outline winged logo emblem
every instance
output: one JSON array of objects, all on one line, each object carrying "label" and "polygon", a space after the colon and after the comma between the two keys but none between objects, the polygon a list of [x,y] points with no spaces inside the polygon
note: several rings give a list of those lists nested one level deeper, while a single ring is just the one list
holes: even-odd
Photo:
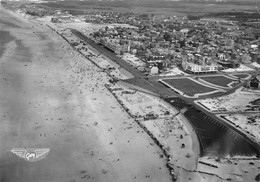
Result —
[{"label": "winged logo emblem", "polygon": [[50,150],[51,149],[43,148],[15,148],[11,150],[12,153],[17,155],[17,156],[26,160],[26,161],[33,162],[38,161],[46,157]]}]

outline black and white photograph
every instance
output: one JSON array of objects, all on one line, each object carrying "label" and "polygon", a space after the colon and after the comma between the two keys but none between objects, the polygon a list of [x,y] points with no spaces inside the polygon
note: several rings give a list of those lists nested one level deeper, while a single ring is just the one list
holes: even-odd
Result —
[{"label": "black and white photograph", "polygon": [[0,0],[0,182],[260,182],[260,0]]}]

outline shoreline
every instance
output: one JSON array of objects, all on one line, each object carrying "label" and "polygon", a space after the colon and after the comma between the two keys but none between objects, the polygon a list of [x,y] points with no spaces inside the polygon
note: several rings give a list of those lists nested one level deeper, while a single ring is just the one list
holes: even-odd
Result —
[{"label": "shoreline", "polygon": [[[195,136],[197,137],[192,137],[193,142],[194,141],[197,141],[198,145],[197,146],[195,145],[192,146],[193,150],[197,154],[199,154],[200,148],[199,150],[200,145],[198,142],[198,137],[195,131],[192,126],[189,122],[187,118],[184,115],[181,117],[185,118],[185,121],[182,121],[178,116],[178,119],[187,129],[189,133],[191,132],[193,133],[189,135]],[[157,98],[160,99],[159,97],[151,93],[149,93],[150,91],[142,89],[141,90],[138,88],[135,89],[133,88],[130,89],[136,90],[149,95],[153,95],[152,96]],[[181,171],[177,170],[179,171],[176,173],[181,173],[182,170],[189,172],[195,172],[186,169],[179,166],[175,166],[175,167],[175,171],[177,169],[181,169]],[[168,102],[164,101],[163,100],[164,104],[165,104],[169,105],[172,109],[176,109],[175,107],[171,106]],[[51,27],[50,28],[59,36],[61,36],[56,30]],[[166,165],[172,169],[174,169],[174,168],[171,167],[172,164],[170,162]],[[155,142],[155,143],[159,142],[158,146],[163,146],[156,138]],[[99,68],[100,68],[99,66],[95,64],[95,62],[88,58],[88,60],[92,62]],[[163,148],[159,147],[163,150],[166,155],[167,156],[169,156],[167,152],[164,151]],[[150,130],[148,133],[153,140],[155,139],[155,138],[149,134]],[[199,155],[197,155],[197,156],[195,160],[196,161],[198,161]],[[205,173],[206,174],[215,176],[215,174]],[[136,86],[126,83],[128,85],[132,85],[130,86],[136,87]],[[204,173],[201,171],[196,171],[198,172],[202,174]],[[197,162],[196,166],[196,170],[197,168],[198,162]],[[146,130],[148,129],[145,129],[145,126],[143,126],[145,131]],[[217,177],[221,178],[220,176],[216,175]],[[172,174],[174,174],[173,170],[171,173]],[[74,47],[70,45],[73,49],[74,49]],[[86,58],[83,54],[82,56],[85,58]],[[92,48],[94,49],[93,46]],[[118,103],[120,104],[119,101]],[[124,83],[123,85],[125,85]]]},{"label": "shoreline", "polygon": [[[198,141],[198,139],[196,133],[191,127],[191,126],[189,122],[182,113],[179,113],[176,117],[177,120],[185,126],[185,131],[191,135],[192,137],[193,142],[197,140]],[[136,90],[146,94],[150,95],[155,98],[159,100],[169,107],[171,109],[176,110],[176,108],[171,105],[167,102],[161,99],[157,96],[151,93],[150,92],[149,90],[141,89],[141,91],[139,87],[135,88],[137,89],[132,88],[137,86],[125,83],[122,81],[124,83],[123,85],[127,84],[128,85],[132,85],[129,87],[134,86],[130,89]],[[192,146],[193,150],[193,154],[194,154],[198,155],[194,158],[197,159],[200,157],[198,156],[199,152],[199,148],[200,144],[198,142],[196,146],[196,144],[193,144]],[[46,24],[45,26],[47,26],[59,36],[61,36],[65,41],[69,43],[69,41],[55,30],[54,28],[49,25]],[[83,54],[76,50],[73,46],[69,45],[72,48],[77,52],[97,66],[97,67],[101,69],[95,62],[90,59],[92,58],[86,58]],[[158,145],[161,149],[165,155],[169,157],[171,154],[169,154],[161,147],[159,146],[164,146],[156,139],[155,143],[159,143]],[[166,163],[169,169],[169,166],[170,168],[170,174],[172,174],[174,179],[174,175],[173,168],[170,167],[172,165],[169,158],[169,162]],[[146,127],[137,122],[144,130],[148,130],[143,128],[145,128]],[[154,141],[156,137],[152,137],[150,134],[150,136]],[[112,60],[109,59],[109,60],[107,61],[112,62],[115,64]],[[34,22],[42,24],[41,23],[37,21]],[[181,118],[185,119],[185,121],[184,122]],[[102,55],[106,57],[106,55],[103,55],[102,53]],[[181,116],[179,118],[179,115],[183,115]],[[176,168],[177,170],[178,166],[176,166]],[[94,49],[91,45],[88,46],[92,47]],[[195,160],[195,164],[197,160]],[[135,120],[136,119],[132,118],[133,119]],[[195,135],[197,137],[194,137]],[[107,74],[110,76],[108,73]],[[118,101],[117,102],[120,104]],[[149,136],[149,131],[148,134]],[[169,163],[170,165],[167,164]],[[183,168],[185,169],[184,166]],[[191,132],[193,133],[190,133]]]},{"label": "shoreline", "polygon": [[[160,147],[164,155],[168,158],[168,162],[166,162],[166,165],[169,170],[170,174],[171,175],[173,180],[175,180],[177,179],[173,169],[170,164],[170,154],[168,154],[161,143],[149,132],[148,131],[146,127],[142,125],[139,121],[134,118],[121,103],[117,98],[111,91],[109,88],[110,87],[105,86],[109,91],[114,96],[117,101],[117,102],[132,119],[146,132],[157,145],[159,147]],[[146,94],[153,95],[151,96],[155,97],[160,100],[165,104],[172,109],[176,109],[175,108],[165,101],[164,101],[155,95],[154,95],[147,90],[139,91],[141,90],[137,88],[136,90]],[[90,58],[89,58],[85,56],[79,51],[77,51],[74,47],[70,45],[74,50],[78,52],[85,58],[93,63],[94,65],[100,69],[103,69],[98,65]],[[57,33],[57,35],[62,37],[63,39],[69,43],[69,41],[65,37],[60,34],[52,27],[48,25],[47,26],[52,30]],[[121,80],[119,83],[120,86],[122,84],[124,86],[129,85]],[[104,71],[110,78],[112,76],[108,73]],[[109,59],[109,60],[107,61],[112,62],[116,65],[118,65]],[[103,56],[106,56],[101,53],[99,53]],[[134,88],[130,88],[130,89],[135,90]],[[122,83],[120,84],[120,82],[124,82]],[[92,48],[94,49],[93,46]],[[131,85],[130,83],[129,86]]]},{"label": "shoreline", "polygon": [[[26,66],[8,61],[13,58],[12,51],[4,58],[2,64],[6,65],[4,70],[6,73],[1,73],[0,77],[10,73],[16,77],[12,78],[7,77],[10,84],[5,87],[5,80],[0,79],[1,89],[5,91],[0,97],[5,99],[8,107],[22,107],[10,110],[7,116],[5,106],[0,101],[0,107],[4,107],[0,114],[2,118],[5,112],[4,125],[1,130],[2,135],[9,140],[2,142],[7,149],[0,151],[0,161],[10,166],[3,165],[0,169],[0,177],[13,181],[24,181],[29,182],[35,175],[39,175],[35,181],[43,179],[46,174],[52,181],[61,181],[86,178],[98,181],[131,181],[135,180],[144,181],[171,181],[171,176],[166,166],[165,158],[160,158],[156,152],[162,151],[156,146],[150,146],[151,138],[145,134],[139,133],[139,125],[132,124],[133,120],[129,118],[110,93],[103,85],[108,79],[105,73],[97,72],[98,68],[77,53],[62,39],[51,31],[44,32],[46,38],[40,42],[36,42],[40,35],[36,34],[32,39],[27,39],[32,31],[39,30],[44,26],[30,24],[34,30],[19,30],[18,35],[25,32],[25,36],[18,37],[19,40],[26,40],[23,44],[30,49],[32,56]],[[25,145],[39,147],[40,142],[42,146],[51,148],[50,153],[44,160],[48,167],[40,163],[33,169],[30,165],[25,168],[21,168],[24,164],[17,163],[18,158],[9,155],[8,148],[17,147],[19,142],[21,147]],[[19,117],[19,122],[13,123],[8,131],[4,129],[9,126],[11,113],[15,116],[14,120]],[[18,130],[16,136],[9,136],[12,130]],[[124,130],[125,125],[133,125],[132,129]],[[19,53],[14,61],[20,61]],[[15,110],[22,112],[16,117]],[[130,144],[126,145],[125,141],[129,140]],[[84,170],[84,175],[78,172]],[[21,84],[18,78],[23,79]],[[17,86],[22,89],[13,89]],[[35,173],[29,172],[36,169]],[[46,27],[42,31],[50,29]],[[8,161],[14,161],[11,165]],[[8,70],[12,66],[13,70]],[[17,170],[17,175],[13,174]]]},{"label": "shoreline", "polygon": [[[185,124],[188,124],[190,127],[189,123],[190,125],[189,121],[188,123]],[[192,129],[194,128],[191,128],[192,131],[194,131]],[[173,106],[170,107],[175,108]],[[193,136],[192,139],[194,139]],[[182,173],[181,171],[180,173]],[[213,175],[215,175],[214,173]],[[117,102],[118,104],[118,101]],[[186,125],[186,127],[187,127],[187,126]],[[192,132],[192,133],[193,133],[194,132]]]},{"label": "shoreline", "polygon": [[[187,126],[188,123],[186,121],[184,122],[180,119],[181,118],[177,116],[177,118],[176,119],[180,121],[185,127],[187,132],[190,133],[190,131],[195,131],[190,129],[189,130],[190,125]],[[176,108],[175,108],[168,103],[169,102],[164,101],[157,96],[152,94],[153,96],[154,97],[160,100],[165,104],[172,109],[176,110]],[[65,41],[69,43],[67,39],[59,34],[57,31],[50,26],[46,24],[46,25],[43,26],[47,26],[53,31],[58,35],[56,36],[61,36]],[[158,145],[162,150],[162,152],[163,150],[165,154],[166,156],[170,154],[166,154],[167,152],[165,151],[159,146],[163,144],[161,144],[160,145],[160,141]],[[86,58],[83,54],[81,54],[82,56],[90,61],[95,64],[90,58]],[[197,151],[199,151],[199,143],[198,146],[196,149],[193,150],[196,150],[196,152],[192,151],[195,153],[199,153]],[[146,94],[149,94],[150,95],[149,91],[145,92],[147,91],[140,91]],[[170,174],[174,174],[172,170],[170,168]],[[40,22],[36,21],[33,23],[41,24]],[[72,48],[76,51],[78,52],[79,51],[75,50],[73,46],[69,45]],[[190,135],[194,136],[195,135],[197,134],[195,133],[191,134]],[[195,148],[196,145],[194,143],[193,148]],[[139,91],[141,90],[137,88],[138,92]],[[96,66],[99,68],[100,68],[97,64]],[[152,139],[155,138],[150,136]],[[195,139],[192,137],[193,141]],[[166,165],[169,167],[170,167],[170,165]],[[169,158],[169,162],[170,164],[170,160]],[[187,120],[184,116],[183,117]],[[15,14],[14,11],[13,13]],[[108,60],[111,61],[113,60]],[[118,100],[117,102],[119,103]],[[197,156],[196,158],[198,158]],[[166,164],[168,164],[167,162]],[[79,53],[80,55],[80,52]],[[141,124],[140,125],[141,127]],[[157,141],[158,143],[158,140]]]}]

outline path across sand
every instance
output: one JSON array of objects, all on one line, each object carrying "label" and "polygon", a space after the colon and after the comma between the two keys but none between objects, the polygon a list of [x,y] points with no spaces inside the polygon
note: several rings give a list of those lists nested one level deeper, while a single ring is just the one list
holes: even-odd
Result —
[{"label": "path across sand", "polygon": [[[149,145],[154,142],[142,130],[122,109],[115,99],[103,85],[110,79],[91,63],[72,50],[67,43],[48,28],[20,18],[0,7],[1,14],[0,19],[11,23],[9,25],[1,24],[1,29],[8,31],[15,39],[7,44],[4,54],[0,59],[0,137],[0,181],[25,182],[49,181],[59,182],[98,181],[128,182],[138,181],[143,182],[148,181],[172,181],[168,170],[165,166],[166,162],[164,158],[160,158],[161,150],[155,145]],[[21,147],[38,148],[50,148],[50,152],[43,160],[31,163],[21,159],[10,152],[11,149]]]}]

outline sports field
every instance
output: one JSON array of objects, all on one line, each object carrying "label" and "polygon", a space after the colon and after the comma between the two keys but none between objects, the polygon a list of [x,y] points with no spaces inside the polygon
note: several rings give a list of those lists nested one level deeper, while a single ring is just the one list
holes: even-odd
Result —
[{"label": "sports field", "polygon": [[213,76],[206,76],[200,77],[200,79],[214,85],[224,87],[230,87],[232,86],[228,86],[232,84],[232,82],[236,81],[236,80],[226,76],[222,75],[215,75]]},{"label": "sports field", "polygon": [[202,94],[216,91],[216,89],[202,84],[193,80],[189,78],[178,78],[174,79],[164,79],[162,82],[169,86],[174,90],[178,92],[180,92],[184,94],[185,95],[193,97],[194,96],[197,94]]},{"label": "sports field", "polygon": [[247,79],[247,77],[251,76],[248,74],[235,74],[232,76],[236,76],[235,77],[243,79]]}]

